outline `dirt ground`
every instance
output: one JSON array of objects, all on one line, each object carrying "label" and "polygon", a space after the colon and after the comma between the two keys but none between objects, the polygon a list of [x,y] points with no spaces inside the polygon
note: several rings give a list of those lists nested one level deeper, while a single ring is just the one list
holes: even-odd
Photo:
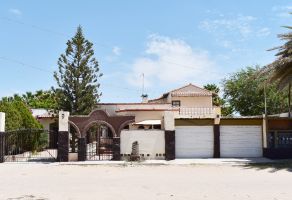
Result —
[{"label": "dirt ground", "polygon": [[51,164],[0,164],[0,200],[12,199],[31,200],[43,199],[58,200],[89,200],[93,199],[108,200],[164,200],[168,199],[193,200],[239,200],[251,199],[258,200],[292,200],[292,172],[284,169],[280,170],[274,170],[270,168],[262,169],[253,167],[222,165],[196,165],[180,166],[176,165],[164,166],[79,166]]}]

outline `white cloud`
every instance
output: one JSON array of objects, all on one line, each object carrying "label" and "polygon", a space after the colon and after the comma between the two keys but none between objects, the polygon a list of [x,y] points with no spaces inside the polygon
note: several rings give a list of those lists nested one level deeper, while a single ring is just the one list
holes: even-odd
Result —
[{"label": "white cloud", "polygon": [[220,32],[224,33],[229,32],[234,33],[238,33],[240,34],[242,38],[246,38],[252,34],[253,33],[253,29],[252,24],[256,19],[256,18],[252,16],[248,16],[238,15],[237,16],[228,18],[220,17],[220,19],[210,20],[212,19],[207,19],[201,22],[199,26],[201,29],[207,31],[211,33],[216,33]]},{"label": "white cloud", "polygon": [[19,15],[18,16],[22,15],[22,12],[18,9],[12,8],[14,9],[9,9],[9,12],[15,15]]},{"label": "white cloud", "polygon": [[273,12],[276,13],[276,16],[282,18],[286,18],[291,17],[291,14],[289,14],[292,10],[292,5],[287,5],[285,6],[274,6],[272,9]]},{"label": "white cloud", "polygon": [[112,49],[111,54],[105,57],[106,61],[110,62],[114,62],[118,60],[120,55],[121,55],[121,48],[117,46],[114,46]]},{"label": "white cloud", "polygon": [[256,34],[258,37],[267,36],[271,34],[271,32],[269,28],[265,27],[260,29],[259,29]]},{"label": "white cloud", "polygon": [[249,40],[256,38],[261,38],[269,36],[271,32],[269,28],[259,25],[259,21],[256,17],[247,15],[236,15],[232,14],[222,15],[217,12],[213,14],[207,19],[203,20],[199,25],[200,29],[212,34],[217,44],[222,47],[228,49],[233,52],[238,52],[243,50],[244,43]]},{"label": "white cloud", "polygon": [[130,74],[126,77],[128,82],[134,86],[141,87],[142,81],[141,76],[143,72],[145,76],[145,86],[147,87],[156,86],[160,84],[185,84],[191,82],[198,84],[202,84],[213,79],[220,78],[213,70],[214,64],[209,58],[208,53],[205,51],[193,49],[189,44],[182,40],[158,35],[151,35],[148,39],[144,57],[140,57],[134,60]]},{"label": "white cloud", "polygon": [[117,56],[119,56],[121,53],[121,48],[117,46],[114,46],[112,50],[113,54]]}]

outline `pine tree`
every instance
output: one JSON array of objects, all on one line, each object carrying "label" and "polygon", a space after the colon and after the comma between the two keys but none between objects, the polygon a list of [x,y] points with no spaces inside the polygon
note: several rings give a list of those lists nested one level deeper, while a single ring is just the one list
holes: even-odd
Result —
[{"label": "pine tree", "polygon": [[79,26],[75,35],[71,40],[68,40],[66,49],[65,53],[61,55],[58,61],[58,72],[54,72],[54,77],[56,81],[59,88],[55,89],[57,97],[58,109],[68,111],[73,115],[79,114],[86,114],[90,113],[95,106],[98,101],[101,94],[99,91],[100,84],[98,82],[99,78],[103,75],[99,71],[99,66],[97,61],[94,56],[93,44],[85,39],[81,26]]}]

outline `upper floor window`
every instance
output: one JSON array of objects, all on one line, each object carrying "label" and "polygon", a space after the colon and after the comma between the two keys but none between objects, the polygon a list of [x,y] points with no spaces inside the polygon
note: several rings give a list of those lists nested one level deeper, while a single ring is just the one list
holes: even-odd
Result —
[{"label": "upper floor window", "polygon": [[179,100],[174,100],[176,101],[172,101],[172,106],[175,107],[180,107],[181,103]]}]

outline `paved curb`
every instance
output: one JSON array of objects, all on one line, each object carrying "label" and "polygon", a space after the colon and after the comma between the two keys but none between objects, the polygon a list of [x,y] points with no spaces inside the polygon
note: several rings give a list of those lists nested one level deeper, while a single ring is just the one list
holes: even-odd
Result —
[{"label": "paved curb", "polygon": [[61,165],[81,165],[79,166],[86,165],[100,165],[121,166],[160,166],[181,165],[244,165],[254,163],[270,163],[277,162],[277,161],[264,158],[258,158],[254,159],[178,159],[169,161],[161,160],[148,160],[141,162],[137,162],[115,161],[95,161],[73,162],[68,162],[58,163]]},{"label": "paved curb", "polygon": [[44,164],[52,166],[66,165],[79,166],[95,166],[93,165],[102,166],[166,166],[179,165],[183,166],[202,165],[210,165],[208,166],[217,165],[230,165],[228,166],[253,164],[264,163],[276,163],[282,160],[273,160],[265,158],[261,158],[239,159],[226,159],[221,158],[217,159],[177,159],[169,161],[161,160],[148,160],[140,162],[115,161],[92,161],[70,162],[51,162],[53,163],[47,162],[7,162],[2,164],[6,165],[13,164]]}]

